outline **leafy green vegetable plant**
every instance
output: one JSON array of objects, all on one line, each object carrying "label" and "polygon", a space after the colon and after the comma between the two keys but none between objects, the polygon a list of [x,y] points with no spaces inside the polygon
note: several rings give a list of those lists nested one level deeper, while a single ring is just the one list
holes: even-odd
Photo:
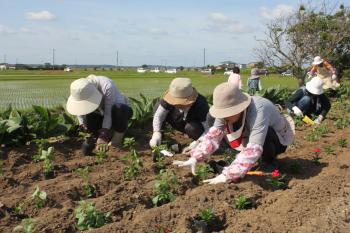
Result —
[{"label": "leafy green vegetable plant", "polygon": [[175,195],[173,194],[173,190],[174,190],[177,184],[177,178],[174,174],[174,173],[169,170],[161,170],[157,177],[154,188],[154,193],[157,195],[152,199],[153,205],[158,206],[166,203],[175,200]]},{"label": "leafy green vegetable plant", "polygon": [[347,139],[344,139],[342,138],[338,140],[338,145],[343,148],[347,147]]},{"label": "leafy green vegetable plant", "polygon": [[90,179],[89,175],[91,171],[90,167],[86,167],[84,168],[79,168],[75,170],[75,174],[76,173],[82,178],[83,182],[83,191],[85,196],[88,197],[93,197],[95,194],[96,190],[96,186],[90,183]]},{"label": "leafy green vegetable plant", "polygon": [[47,201],[47,193],[45,191],[41,191],[38,186],[36,186],[36,190],[35,191],[32,195],[31,197],[35,204],[37,208],[42,208],[46,205]]},{"label": "leafy green vegetable plant", "polygon": [[136,150],[133,149],[131,152],[130,157],[128,157],[123,160],[128,161],[130,160],[130,164],[127,166],[125,168],[123,173],[126,180],[130,180],[133,178],[134,178],[139,175],[143,166],[143,163],[141,158],[139,154]]},{"label": "leafy green vegetable plant", "polygon": [[201,211],[199,215],[200,219],[201,220],[208,224],[215,216],[214,212],[212,208],[207,208],[209,209],[205,209]]},{"label": "leafy green vegetable plant", "polygon": [[324,147],[324,152],[325,150],[326,154],[331,155],[329,154],[334,154],[335,150],[333,146],[328,146]]},{"label": "leafy green vegetable plant", "polygon": [[32,233],[36,233],[38,232],[37,229],[36,229],[39,222],[37,219],[27,218],[22,220],[21,225],[16,226],[13,230],[13,232],[17,232]]},{"label": "leafy green vegetable plant", "polygon": [[251,207],[252,203],[250,199],[250,198],[247,197],[243,195],[239,196],[239,197],[235,199],[235,206],[236,208],[241,210],[243,209],[247,209]]},{"label": "leafy green vegetable plant", "polygon": [[96,209],[95,204],[96,203],[88,203],[84,201],[80,201],[79,203],[79,207],[75,210],[75,218],[77,219],[77,223],[76,226],[79,230],[83,231],[101,227],[111,222],[111,213],[109,212],[105,213],[101,211]]},{"label": "leafy green vegetable plant", "polygon": [[201,164],[197,167],[196,176],[201,180],[203,180],[208,178],[210,172],[214,172],[213,168],[211,167],[207,164]]}]

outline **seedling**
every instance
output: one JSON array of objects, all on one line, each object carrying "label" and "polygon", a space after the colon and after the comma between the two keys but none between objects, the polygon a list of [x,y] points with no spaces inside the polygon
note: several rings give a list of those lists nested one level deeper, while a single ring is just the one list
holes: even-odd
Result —
[{"label": "seedling", "polygon": [[38,139],[34,140],[38,148],[38,150],[37,154],[33,156],[33,161],[36,162],[42,161],[44,159],[41,159],[42,155],[42,152],[46,146],[47,146],[49,142],[48,143],[48,139]]},{"label": "seedling", "polygon": [[252,206],[252,202],[251,202],[250,198],[247,197],[243,195],[239,196],[239,197],[235,199],[235,206],[236,208],[241,210],[244,209],[248,209]]},{"label": "seedling", "polygon": [[152,149],[153,162],[156,162],[159,157],[164,157],[164,155],[160,152],[163,150],[167,150],[167,148],[168,150],[167,145],[164,144],[162,145],[157,146]]},{"label": "seedling", "polygon": [[47,201],[47,193],[45,191],[41,191],[38,186],[36,186],[36,190],[35,191],[32,195],[31,197],[35,204],[38,209],[42,208],[46,205]]},{"label": "seedling", "polygon": [[128,149],[130,150],[134,148],[135,144],[135,139],[132,137],[128,138],[124,138],[123,144],[123,148]]},{"label": "seedling", "polygon": [[279,170],[275,170],[272,174],[267,176],[266,181],[274,188],[281,189],[279,188],[284,188],[286,185],[284,179],[285,179],[285,175],[280,175]]},{"label": "seedling", "polygon": [[[130,180],[135,177],[139,175],[142,167],[143,167],[143,163],[141,158],[137,151],[133,149],[131,152],[130,156],[131,164],[124,169],[124,177],[126,180]],[[129,161],[129,158],[125,158],[124,161]]]},{"label": "seedling", "polygon": [[324,146],[324,151],[325,151],[327,155],[334,154],[335,150],[333,146],[326,146],[325,148]]},{"label": "seedling", "polygon": [[214,172],[213,168],[211,167],[207,164],[203,164],[199,165],[196,172],[196,176],[201,180],[207,179],[209,175],[210,172]]},{"label": "seedling", "polygon": [[37,219],[27,218],[22,220],[21,225],[16,226],[13,230],[13,232],[17,232],[32,233],[36,233],[38,232],[37,229],[36,229],[39,222]]},{"label": "seedling", "polygon": [[165,227],[157,225],[156,228],[157,229],[150,232],[152,233],[170,233],[171,231]]},{"label": "seedling", "polygon": [[155,167],[157,170],[158,171],[160,171],[166,168],[165,162],[165,158],[162,156],[156,158]]},{"label": "seedling", "polygon": [[338,145],[343,148],[347,147],[347,139],[339,139],[338,141]]},{"label": "seedling", "polygon": [[106,152],[102,151],[98,151],[95,153],[97,158],[96,162],[97,164],[101,164],[107,159],[108,155]]},{"label": "seedling", "polygon": [[27,203],[26,201],[25,201],[23,202],[17,203],[15,207],[14,211],[17,215],[25,213],[24,212],[25,207],[26,209]]},{"label": "seedling", "polygon": [[[44,150],[42,145],[44,145],[45,144],[40,144],[38,151],[40,153],[36,155],[32,159],[36,162],[47,160],[53,160],[54,158],[54,148],[52,147],[50,147],[46,150]],[[41,142],[45,140],[40,140]]]},{"label": "seedling", "polygon": [[227,164],[231,164],[233,161],[235,157],[238,153],[237,151],[229,149],[225,150],[225,151],[223,155],[224,155],[224,160]]},{"label": "seedling", "polygon": [[335,125],[337,129],[343,129],[347,127],[350,123],[350,120],[346,118],[341,118],[343,119],[339,119],[333,124]]},{"label": "seedling", "polygon": [[293,174],[300,174],[302,168],[299,162],[297,161],[293,161],[290,166],[290,169]]},{"label": "seedling", "polygon": [[79,203],[79,207],[75,210],[75,218],[77,219],[77,223],[76,225],[79,230],[83,231],[101,227],[111,222],[111,213],[109,212],[105,213],[101,211],[96,209],[95,204],[96,203],[88,203],[84,201],[80,201]]},{"label": "seedling", "polygon": [[89,166],[84,168],[79,168],[74,171],[82,178],[83,182],[83,191],[85,196],[88,197],[92,197],[95,195],[96,189],[95,185],[89,183],[90,178],[89,175],[91,171]]},{"label": "seedling", "polygon": [[313,158],[313,162],[318,165],[319,163],[320,165],[320,161],[322,158],[320,156],[321,150],[318,148],[313,150],[314,155]]},{"label": "seedling", "polygon": [[214,216],[214,212],[212,208],[207,208],[209,209],[205,209],[201,211],[199,215],[200,219],[201,220],[208,224],[213,219],[215,215]]},{"label": "seedling", "polygon": [[295,116],[294,118],[294,122],[296,127],[302,127],[304,124],[302,120],[302,117]]},{"label": "seedling", "polygon": [[167,170],[161,170],[157,177],[157,179],[155,183],[155,191],[154,191],[156,195],[152,200],[153,204],[156,206],[158,206],[172,201],[175,200],[175,196],[173,193],[173,191],[177,183],[177,177],[171,171]]}]

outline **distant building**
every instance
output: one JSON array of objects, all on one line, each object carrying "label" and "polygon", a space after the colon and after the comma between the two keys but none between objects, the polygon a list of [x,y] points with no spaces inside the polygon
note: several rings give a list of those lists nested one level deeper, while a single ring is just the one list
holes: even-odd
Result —
[{"label": "distant building", "polygon": [[6,70],[7,68],[7,66],[3,64],[4,65],[0,65],[0,70]]},{"label": "distant building", "polygon": [[64,68],[64,71],[67,72],[72,72],[73,70],[71,69],[73,68],[68,67]]},{"label": "distant building", "polygon": [[224,61],[220,63],[221,65],[219,66],[223,68],[222,69],[228,70],[229,69],[233,69],[236,65],[237,67],[237,63],[236,62],[228,61]]}]

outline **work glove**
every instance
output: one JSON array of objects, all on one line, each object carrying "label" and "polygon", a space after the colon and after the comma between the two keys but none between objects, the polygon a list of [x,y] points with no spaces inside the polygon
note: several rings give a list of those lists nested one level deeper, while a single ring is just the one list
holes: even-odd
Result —
[{"label": "work glove", "polygon": [[323,122],[324,117],[321,115],[319,115],[317,119],[314,120],[314,123],[319,124],[321,124],[322,120]]},{"label": "work glove", "polygon": [[186,161],[179,161],[177,160],[173,161],[173,165],[177,165],[179,167],[189,166],[191,167],[191,171],[193,175],[196,175],[196,172],[195,172],[197,160],[194,158],[192,157],[190,158]]},{"label": "work glove", "polygon": [[162,136],[161,132],[155,131],[157,132],[154,132],[150,141],[149,142],[150,147],[153,148],[162,144],[161,143]]},{"label": "work glove", "polygon": [[97,151],[104,152],[108,151],[109,132],[109,130],[105,128],[102,128],[99,132],[99,136],[96,142],[96,148],[95,148]]},{"label": "work glove", "polygon": [[296,106],[295,105],[292,109],[294,114],[295,115],[299,117],[302,117],[303,115],[302,111]]},{"label": "work glove", "polygon": [[335,74],[333,74],[331,78],[332,80],[336,80],[337,79],[337,75]]},{"label": "work glove", "polygon": [[190,155],[190,154],[193,148],[194,149],[199,143],[199,141],[192,141],[194,142],[190,143],[190,145],[184,148],[182,152],[182,154]]},{"label": "work glove", "polygon": [[213,184],[224,183],[228,180],[226,176],[222,174],[219,175],[214,178],[210,179],[208,179],[203,181],[204,183]]}]

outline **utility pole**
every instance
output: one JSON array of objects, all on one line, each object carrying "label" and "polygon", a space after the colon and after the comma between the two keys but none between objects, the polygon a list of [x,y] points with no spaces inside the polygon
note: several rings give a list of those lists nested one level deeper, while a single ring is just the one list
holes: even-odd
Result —
[{"label": "utility pole", "polygon": [[116,67],[118,70],[119,62],[119,52],[117,49],[116,58]]},{"label": "utility pole", "polygon": [[206,49],[204,47],[204,68],[206,64]]},{"label": "utility pole", "polygon": [[55,59],[55,49],[53,49],[53,63],[52,68],[54,71]]}]

